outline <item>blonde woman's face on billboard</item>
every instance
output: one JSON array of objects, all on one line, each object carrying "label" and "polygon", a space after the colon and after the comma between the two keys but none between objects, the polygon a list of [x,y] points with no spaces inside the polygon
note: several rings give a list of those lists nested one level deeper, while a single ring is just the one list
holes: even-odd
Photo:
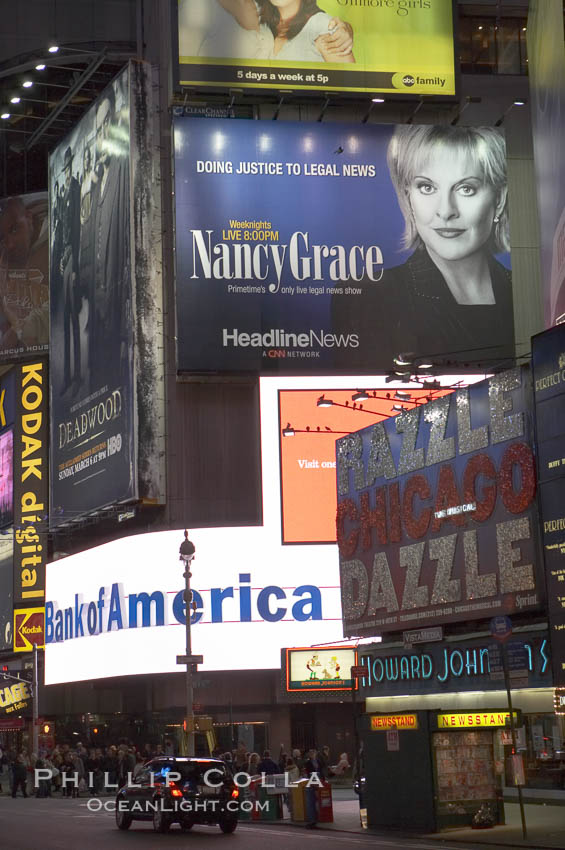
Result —
[{"label": "blonde woman's face on billboard", "polygon": [[417,231],[429,252],[446,261],[465,259],[482,250],[490,236],[496,211],[496,193],[494,187],[487,183],[480,167],[469,154],[442,146],[424,162],[408,186],[408,195]]}]

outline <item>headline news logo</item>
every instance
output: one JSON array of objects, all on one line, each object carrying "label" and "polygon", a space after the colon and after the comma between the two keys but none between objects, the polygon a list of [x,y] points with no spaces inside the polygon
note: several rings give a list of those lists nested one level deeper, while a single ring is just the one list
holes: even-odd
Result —
[{"label": "headline news logo", "polygon": [[311,329],[306,332],[289,333],[281,329],[274,329],[264,332],[257,331],[247,332],[240,331],[236,328],[230,329],[222,328],[222,344],[224,348],[232,347],[237,348],[262,348],[272,352],[278,352],[284,355],[291,354],[306,357],[319,357],[319,351],[312,351],[316,346],[320,349],[347,348],[357,349],[359,345],[359,337],[357,333],[339,334],[326,332],[322,330],[318,331]]}]

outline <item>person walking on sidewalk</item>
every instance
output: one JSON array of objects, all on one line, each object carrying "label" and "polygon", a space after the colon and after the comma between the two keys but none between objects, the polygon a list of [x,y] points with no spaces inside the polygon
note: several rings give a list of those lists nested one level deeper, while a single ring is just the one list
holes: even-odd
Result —
[{"label": "person walking on sidewalk", "polygon": [[313,748],[308,751],[308,757],[305,763],[304,768],[305,775],[310,781],[306,788],[306,804],[307,828],[316,828],[318,820],[317,790],[325,777],[323,765],[319,759],[317,750]]},{"label": "person walking on sidewalk", "polygon": [[20,753],[13,764],[12,771],[13,775],[12,796],[14,798],[16,797],[18,788],[20,787],[24,798],[28,797],[26,788],[27,778],[27,769],[26,760],[24,754]]}]

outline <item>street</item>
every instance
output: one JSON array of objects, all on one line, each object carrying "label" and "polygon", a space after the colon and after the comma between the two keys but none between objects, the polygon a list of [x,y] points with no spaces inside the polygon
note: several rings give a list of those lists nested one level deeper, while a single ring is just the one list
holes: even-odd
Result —
[{"label": "street", "polygon": [[[135,822],[127,832],[120,832],[116,827],[113,814],[102,811],[98,813],[89,812],[86,799],[27,799],[2,796],[0,800],[0,846],[16,850],[66,850],[74,846],[82,850],[139,850],[148,850],[189,846],[195,850],[225,850],[229,848],[233,850],[259,850],[269,844],[269,850],[282,850],[291,845],[307,843],[314,848],[330,845],[328,850],[346,850],[350,848],[381,850],[455,850],[457,845],[451,846],[447,843],[396,837],[392,834],[382,836],[333,831],[322,826],[314,832],[295,826],[283,824],[251,824],[242,821],[233,835],[223,835],[218,827],[196,826],[186,835],[175,825],[166,836],[155,834],[151,824]],[[473,845],[465,844],[458,847],[472,850]]]}]

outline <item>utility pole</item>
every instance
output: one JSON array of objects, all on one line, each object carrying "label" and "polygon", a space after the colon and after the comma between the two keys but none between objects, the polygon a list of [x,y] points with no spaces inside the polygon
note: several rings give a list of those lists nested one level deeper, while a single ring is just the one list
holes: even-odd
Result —
[{"label": "utility pole", "polygon": [[184,540],[181,544],[179,551],[179,559],[184,563],[185,567],[183,574],[185,581],[184,599],[185,603],[185,627],[186,647],[185,656],[177,655],[177,664],[186,664],[185,681],[185,719],[184,723],[185,735],[183,744],[184,754],[192,758],[195,754],[193,697],[193,675],[198,664],[203,662],[203,656],[192,656],[191,633],[192,599],[192,592],[190,588],[190,579],[192,575],[190,571],[191,563],[195,556],[195,546],[188,538],[188,530],[184,531]]},{"label": "utility pole", "polygon": [[[507,695],[510,722],[513,758],[518,756],[517,739],[512,699],[507,650],[504,642],[501,647],[501,651],[505,684]],[[521,819],[523,840],[527,840],[527,830],[524,805],[522,791],[522,786],[518,782],[517,787],[519,807]],[[513,766],[513,774],[514,772],[514,764]]]}]

